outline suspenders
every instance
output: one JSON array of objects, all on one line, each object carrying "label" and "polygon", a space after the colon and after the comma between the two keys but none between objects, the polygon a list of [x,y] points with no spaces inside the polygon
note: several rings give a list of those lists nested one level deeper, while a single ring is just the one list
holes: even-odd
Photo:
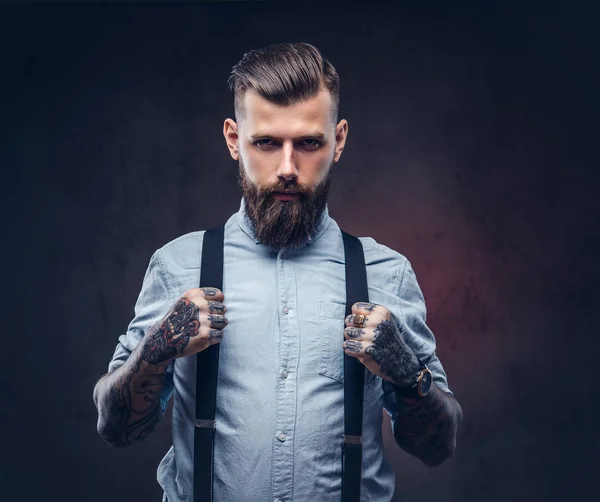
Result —
[{"label": "suspenders", "polygon": [[[344,354],[344,413],[345,431],[343,439],[342,464],[342,502],[359,502],[362,466],[362,438],[364,383],[364,366],[355,358]],[[364,255],[362,245],[359,239],[347,233],[342,230],[345,253],[346,305],[346,315],[351,314],[353,304],[360,301],[365,302],[369,301]],[[343,340],[343,335],[340,331],[340,336]]]},{"label": "suspenders", "polygon": [[[216,344],[197,354],[196,375],[196,417],[194,431],[194,502],[215,502],[213,496],[213,469],[216,401],[219,348],[220,344]],[[362,466],[362,445],[361,441],[363,416],[364,367],[357,359],[344,354],[344,434],[342,442],[342,502],[359,502]],[[353,304],[358,301],[369,302],[363,247],[360,240],[342,230],[345,255],[346,299],[346,315],[350,315]],[[207,286],[223,289],[223,255],[224,225],[205,232],[202,250],[200,287]],[[340,346],[343,339],[343,320],[340,318]]]},{"label": "suspenders", "polygon": [[[196,375],[196,417],[194,431],[194,502],[213,502],[213,466],[216,404],[219,350],[221,344],[214,344],[197,354]],[[207,286],[223,289],[223,255],[224,225],[205,232],[202,250],[200,286]]]}]

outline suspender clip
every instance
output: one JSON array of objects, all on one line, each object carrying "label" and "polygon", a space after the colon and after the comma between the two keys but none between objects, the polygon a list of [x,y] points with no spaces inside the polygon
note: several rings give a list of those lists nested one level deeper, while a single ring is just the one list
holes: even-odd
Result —
[{"label": "suspender clip", "polygon": [[343,438],[343,442],[346,444],[361,444],[362,442],[362,436],[358,435],[344,435]]},{"label": "suspender clip", "polygon": [[215,429],[216,425],[216,421],[214,420],[200,419],[196,419],[195,424],[196,427],[202,428]]}]

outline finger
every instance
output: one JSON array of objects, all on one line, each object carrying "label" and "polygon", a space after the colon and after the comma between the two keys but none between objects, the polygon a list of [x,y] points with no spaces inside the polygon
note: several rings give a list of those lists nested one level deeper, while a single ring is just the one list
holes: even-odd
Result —
[{"label": "finger", "polygon": [[220,342],[223,336],[223,331],[220,329],[210,329],[208,335],[208,340],[210,344],[215,344]]},{"label": "finger", "polygon": [[206,300],[219,301],[224,301],[224,296],[222,292],[218,288],[210,287],[200,287],[201,294],[202,294]]},{"label": "finger", "polygon": [[219,328],[217,329],[223,328],[229,323],[225,317],[225,316],[217,314],[208,314],[207,319],[211,328]]},{"label": "finger", "polygon": [[199,336],[190,339],[190,343],[184,352],[184,355],[194,354],[205,349],[209,346],[219,343],[222,339],[224,333],[221,329],[211,328],[206,324],[199,329]]},{"label": "finger", "polygon": [[361,355],[363,346],[361,341],[355,340],[347,340],[343,342],[343,348],[345,353],[352,356],[357,357]]},{"label": "finger", "polygon": [[356,314],[360,314],[367,315],[371,313],[376,309],[378,305],[376,304],[365,302],[356,302],[352,307],[352,313]]},{"label": "finger", "polygon": [[359,327],[361,328],[365,326],[369,318],[363,314],[349,314],[345,319],[345,325],[349,327]]},{"label": "finger", "polygon": [[349,340],[356,339],[361,340],[365,334],[365,330],[361,328],[352,327],[348,327],[344,329],[344,334],[345,338]]},{"label": "finger", "polygon": [[207,301],[208,305],[208,312],[212,314],[222,314],[226,313],[227,309],[225,305],[221,302],[209,300]]}]

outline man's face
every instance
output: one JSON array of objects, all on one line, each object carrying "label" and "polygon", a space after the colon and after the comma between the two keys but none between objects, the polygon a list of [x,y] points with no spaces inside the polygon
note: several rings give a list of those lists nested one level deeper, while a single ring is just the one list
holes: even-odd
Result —
[{"label": "man's face", "polygon": [[303,102],[288,106],[282,106],[269,102],[252,90],[248,90],[244,96],[244,118],[238,125],[230,119],[225,120],[224,133],[232,157],[239,161],[239,179],[246,205],[249,220],[261,242],[274,249],[300,246],[317,232],[318,223],[326,204],[333,164],[338,161],[344,146],[347,132],[347,122],[343,119],[336,127],[331,118],[331,95],[324,89],[316,96]]}]

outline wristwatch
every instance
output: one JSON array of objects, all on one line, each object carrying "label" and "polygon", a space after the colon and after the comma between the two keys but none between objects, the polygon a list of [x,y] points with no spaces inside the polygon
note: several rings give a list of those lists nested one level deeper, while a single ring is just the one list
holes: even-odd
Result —
[{"label": "wristwatch", "polygon": [[423,364],[417,374],[413,383],[405,386],[395,386],[395,389],[398,394],[404,397],[415,398],[425,397],[429,392],[433,383],[432,374],[425,364]]}]

